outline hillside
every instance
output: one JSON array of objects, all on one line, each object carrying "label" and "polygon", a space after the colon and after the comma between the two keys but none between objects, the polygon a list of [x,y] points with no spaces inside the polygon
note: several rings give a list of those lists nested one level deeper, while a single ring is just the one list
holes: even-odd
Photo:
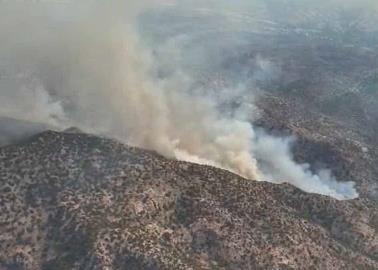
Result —
[{"label": "hillside", "polygon": [[224,170],[167,159],[153,152],[127,146],[112,140],[79,133],[62,133],[47,131],[21,143],[0,148],[0,269],[213,269],[378,269],[378,210],[376,202],[365,198],[349,201],[338,201],[324,196],[307,194],[287,184],[279,185],[247,180]]}]

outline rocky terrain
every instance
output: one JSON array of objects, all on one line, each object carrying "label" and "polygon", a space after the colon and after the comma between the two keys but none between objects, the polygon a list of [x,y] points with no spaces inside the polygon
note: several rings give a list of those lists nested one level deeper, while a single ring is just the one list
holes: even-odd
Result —
[{"label": "rocky terrain", "polygon": [[[81,120],[62,124],[59,129],[71,125],[107,133],[108,125],[122,126],[114,110],[107,108],[106,98],[118,84],[107,85],[113,71],[127,81],[127,74],[107,62],[118,46],[108,42],[107,29],[116,31],[118,27],[82,27],[77,27],[67,39],[64,31],[48,20],[35,28],[17,29],[28,22],[29,7],[4,19],[6,37],[17,41],[4,47],[15,48],[15,66],[7,67],[10,51],[0,52],[0,97],[0,190],[0,270],[120,269],[193,269],[253,270],[258,269],[378,269],[378,45],[377,9],[358,9],[328,2],[290,1],[198,1],[190,0],[176,7],[167,1],[161,8],[147,10],[138,16],[137,31],[141,43],[151,50],[152,76],[168,86],[171,78],[175,91],[170,93],[198,94],[213,100],[220,115],[232,116],[242,108],[252,108],[241,118],[270,135],[289,136],[296,138],[292,153],[298,164],[308,163],[312,172],[328,167],[339,181],[353,181],[360,196],[357,200],[341,201],[325,196],[306,193],[288,184],[279,185],[245,179],[226,170],[169,159],[151,151],[129,146],[115,140],[85,133],[75,127],[58,133],[51,125],[20,120],[27,119],[57,123],[66,117]],[[40,102],[32,98],[40,92],[29,89],[29,83],[47,91]],[[47,17],[71,18],[69,7],[65,11],[59,6],[57,16],[51,14]],[[101,92],[99,101],[81,104],[84,98]],[[27,43],[51,34],[54,42]],[[24,116],[35,106],[43,117]],[[22,19],[13,27],[7,27],[17,13]],[[135,108],[150,104],[142,98],[134,103]],[[49,56],[58,42],[57,59]],[[129,115],[120,99],[122,116]],[[24,43],[27,54],[16,49]],[[43,17],[38,11],[30,22]],[[137,73],[143,69],[136,60]],[[79,45],[90,40],[88,48]],[[41,56],[34,51],[40,46]],[[79,58],[85,54],[89,59]],[[76,36],[85,37],[77,41]],[[69,49],[60,51],[61,46]]]},{"label": "rocky terrain", "polygon": [[338,201],[324,196],[307,194],[287,184],[279,185],[247,180],[224,170],[167,159],[152,152],[124,145],[115,141],[85,134],[72,130],[62,133],[47,131],[20,143],[0,148],[0,269],[164,269],[378,269],[378,209],[375,201],[364,197],[351,201]]}]

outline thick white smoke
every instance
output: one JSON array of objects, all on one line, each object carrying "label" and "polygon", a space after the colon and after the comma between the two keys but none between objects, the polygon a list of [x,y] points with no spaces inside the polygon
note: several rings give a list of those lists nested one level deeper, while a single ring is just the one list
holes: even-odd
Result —
[{"label": "thick white smoke", "polygon": [[[65,2],[14,3],[0,2],[0,75],[0,116],[40,122],[63,128],[74,125],[88,131],[110,135],[131,144],[155,150],[166,156],[226,168],[251,179],[273,181],[277,179],[288,182],[306,191],[328,195],[341,199],[355,198],[357,194],[352,183],[338,183],[327,170],[313,174],[306,165],[296,164],[291,155],[288,140],[274,137],[255,131],[250,121],[253,117],[253,98],[248,87],[252,85],[248,82],[240,82],[239,86],[231,85],[222,86],[221,79],[215,81],[217,91],[213,93],[204,88],[192,70],[211,73],[213,64],[208,62],[210,56],[221,56],[222,51],[241,44],[224,42],[220,49],[208,50],[208,46],[187,48],[190,56],[197,55],[198,68],[185,67],[186,50],[181,50],[191,44],[191,33],[183,33],[168,42],[153,41],[142,38],[137,21],[138,16],[147,9],[173,2],[151,1],[120,1],[81,1],[79,5],[73,1]],[[244,103],[241,109],[231,112],[221,107],[225,102],[240,98]]]}]

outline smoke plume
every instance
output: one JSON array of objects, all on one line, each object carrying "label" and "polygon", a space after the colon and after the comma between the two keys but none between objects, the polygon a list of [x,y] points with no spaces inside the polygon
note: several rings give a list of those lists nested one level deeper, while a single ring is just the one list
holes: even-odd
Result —
[{"label": "smoke plume", "polygon": [[[227,169],[251,179],[272,181],[282,179],[306,191],[328,195],[340,199],[349,199],[357,196],[353,183],[337,182],[327,169],[314,174],[307,165],[295,163],[290,151],[290,139],[275,137],[254,129],[252,123],[258,112],[253,105],[254,93],[254,77],[244,76],[243,71],[227,74],[227,70],[217,69],[225,59],[225,52],[232,51],[236,53],[248,43],[245,37],[235,30],[247,19],[249,31],[258,31],[261,25],[246,15],[233,11],[221,18],[217,12],[221,13],[229,7],[223,3],[212,10],[198,7],[193,10],[193,4],[184,3],[180,6],[173,1],[111,1],[21,2],[0,2],[0,9],[0,116],[42,123],[61,128],[77,126],[84,130],[110,136],[134,145],[154,150],[168,157],[211,165]],[[189,26],[193,20],[201,21],[204,27],[200,30],[188,27],[183,31],[168,22],[159,29],[154,29],[153,19],[173,8]],[[277,70],[268,62],[260,58],[257,62],[263,73],[272,77]],[[215,31],[221,34],[215,45],[208,40],[201,41],[202,37]],[[263,16],[256,11],[255,17]]]}]

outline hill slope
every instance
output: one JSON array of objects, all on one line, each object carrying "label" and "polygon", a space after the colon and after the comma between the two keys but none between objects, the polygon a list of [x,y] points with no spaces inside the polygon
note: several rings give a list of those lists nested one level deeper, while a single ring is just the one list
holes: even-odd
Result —
[{"label": "hill slope", "polygon": [[0,148],[0,269],[228,269],[378,269],[378,212],[376,202],[363,199],[342,202],[323,196],[306,194],[289,185],[277,185],[246,180],[224,170],[166,159],[152,152],[127,146],[114,141],[85,134],[61,133],[48,131],[34,137],[24,143]]}]

